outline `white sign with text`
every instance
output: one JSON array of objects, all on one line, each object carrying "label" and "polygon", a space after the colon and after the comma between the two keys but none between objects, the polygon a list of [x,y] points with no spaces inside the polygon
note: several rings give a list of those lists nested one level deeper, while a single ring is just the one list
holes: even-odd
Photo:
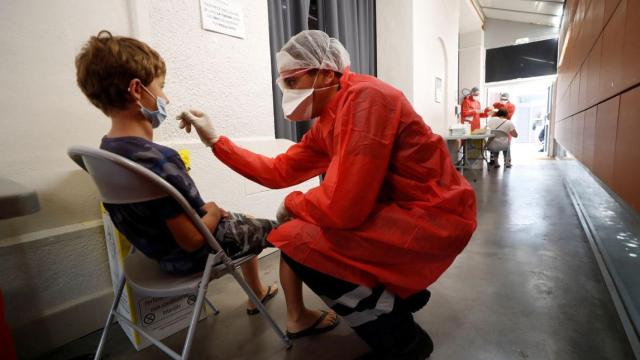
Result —
[{"label": "white sign with text", "polygon": [[200,0],[201,8],[201,16],[203,29],[229,35],[240,38],[245,38],[244,16],[241,6],[234,0]]}]

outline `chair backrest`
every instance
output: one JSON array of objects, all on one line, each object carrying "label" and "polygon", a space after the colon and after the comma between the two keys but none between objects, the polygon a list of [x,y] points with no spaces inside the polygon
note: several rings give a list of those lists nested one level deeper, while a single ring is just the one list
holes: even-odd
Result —
[{"label": "chair backrest", "polygon": [[222,249],[199,216],[184,197],[170,184],[155,173],[132,161],[119,155],[104,150],[83,146],[73,146],[68,149],[68,156],[82,168],[89,173],[97,187],[103,202],[113,204],[123,204],[147,201],[169,196],[177,201],[204,237],[211,248],[218,254]]},{"label": "chair backrest", "polygon": [[495,135],[487,142],[487,148],[492,152],[506,151],[508,149],[510,140],[508,135],[505,131],[492,129],[490,134]]}]

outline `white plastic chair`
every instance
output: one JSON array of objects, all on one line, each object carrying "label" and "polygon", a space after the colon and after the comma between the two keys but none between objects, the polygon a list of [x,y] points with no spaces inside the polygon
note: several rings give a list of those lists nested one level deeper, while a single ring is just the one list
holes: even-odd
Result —
[{"label": "white plastic chair", "polygon": [[[100,359],[109,329],[115,317],[121,322],[133,328],[173,359],[188,359],[203,301],[207,303],[217,315],[217,310],[205,297],[209,282],[226,274],[232,275],[256,306],[264,318],[289,349],[292,343],[275,322],[264,306],[237,271],[237,266],[256,255],[252,255],[232,260],[224,251],[187,201],[174,187],[156,174],[138,164],[116,154],[102,150],[81,146],[75,146],[68,149],[68,155],[81,167],[90,174],[97,186],[103,202],[114,204],[122,204],[146,201],[170,196],[178,202],[204,237],[213,251],[208,257],[203,273],[180,276],[164,272],[156,261],[148,258],[139,251],[133,252],[126,257],[115,295],[114,301],[108,316],[94,359]],[[197,296],[182,353],[177,353],[116,311],[126,283],[140,294],[156,297],[166,297],[187,294],[197,291]]]}]

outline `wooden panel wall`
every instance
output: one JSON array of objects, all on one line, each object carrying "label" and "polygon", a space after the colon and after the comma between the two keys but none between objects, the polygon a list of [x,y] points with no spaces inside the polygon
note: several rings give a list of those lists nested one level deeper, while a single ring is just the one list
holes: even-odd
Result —
[{"label": "wooden panel wall", "polygon": [[640,212],[640,0],[567,0],[563,22],[560,31],[560,61],[558,67],[555,134],[556,140],[631,206]]}]

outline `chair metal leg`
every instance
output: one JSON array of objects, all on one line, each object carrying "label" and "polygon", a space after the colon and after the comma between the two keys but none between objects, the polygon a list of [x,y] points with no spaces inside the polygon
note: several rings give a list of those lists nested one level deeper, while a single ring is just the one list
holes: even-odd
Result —
[{"label": "chair metal leg", "polygon": [[205,295],[204,299],[205,303],[210,307],[214,314],[214,315],[218,315],[220,312],[212,303],[212,302],[207,299]]},{"label": "chair metal leg", "polygon": [[125,279],[124,273],[121,273],[118,286],[113,303],[111,308],[104,328],[101,337],[96,353],[93,360],[99,360],[101,356],[105,344],[109,329],[113,321],[114,315],[116,311],[120,301],[126,280]]},{"label": "chair metal leg", "polygon": [[249,297],[251,301],[255,304],[260,313],[271,326],[274,331],[286,345],[287,349],[291,348],[292,344],[290,340],[286,335],[279,327],[267,311],[265,307],[245,281],[232,266],[228,266],[229,268],[230,274],[234,277],[241,287]]},{"label": "chair metal leg", "polygon": [[182,359],[188,359],[190,353],[192,341],[194,336],[201,309],[210,278],[214,257],[213,255],[209,255],[205,267],[202,278],[200,283],[193,313],[182,353]]},{"label": "chair metal leg", "polygon": [[183,359],[181,356],[157,339],[149,334],[145,330],[133,323],[120,313],[115,312],[115,316],[117,317],[118,321],[129,326],[137,331],[140,335],[144,337],[166,354],[170,357],[175,360],[179,360]]}]

